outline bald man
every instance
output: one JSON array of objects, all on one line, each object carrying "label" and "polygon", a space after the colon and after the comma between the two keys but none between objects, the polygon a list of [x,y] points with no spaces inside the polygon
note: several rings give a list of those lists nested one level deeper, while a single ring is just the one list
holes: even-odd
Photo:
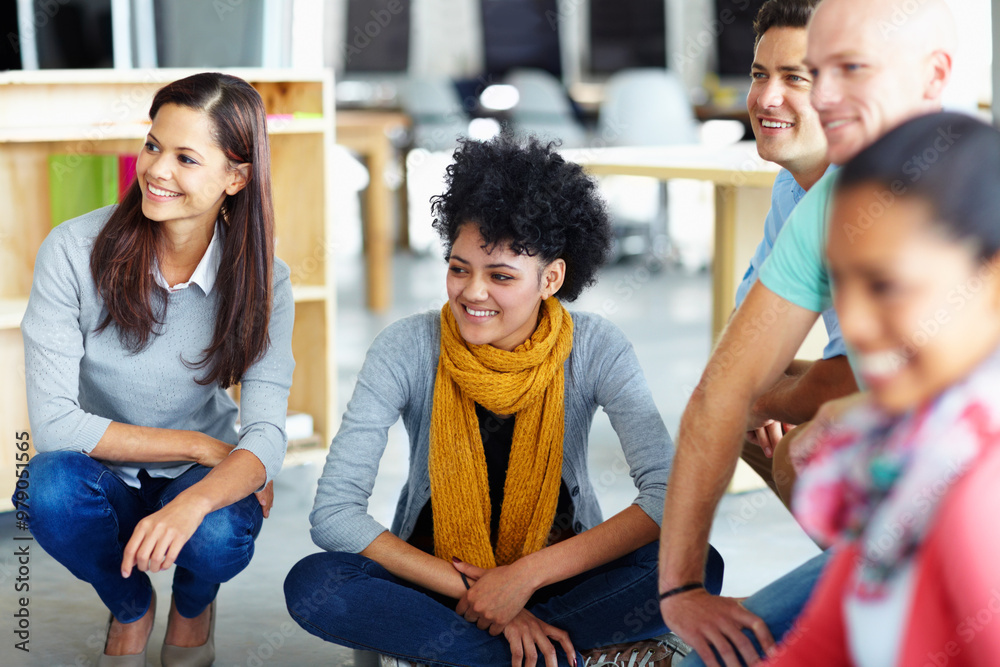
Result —
[{"label": "bald man", "polygon": [[[790,216],[756,282],[725,330],[682,417],[667,493],[660,545],[660,591],[686,590],[661,599],[661,612],[667,625],[698,652],[705,664],[734,666],[758,662],[758,654],[751,637],[765,650],[773,645],[772,632],[754,609],[770,610],[771,600],[755,595],[743,606],[737,599],[710,596],[702,589],[689,589],[686,584],[701,581],[713,515],[739,459],[743,434],[761,425],[762,417],[751,412],[755,401],[786,369],[820,313],[831,305],[830,286],[824,259],[826,212],[837,173],[827,175],[811,188]],[[912,117],[940,110],[942,93],[950,78],[955,42],[953,18],[944,0],[823,0],[809,24],[806,63],[813,77],[811,100],[820,117],[828,143],[828,160],[842,164],[888,131]],[[810,589],[820,569],[812,562],[789,576],[790,585],[775,584],[772,593],[801,593]],[[856,376],[863,380],[865,369],[852,364]]]}]

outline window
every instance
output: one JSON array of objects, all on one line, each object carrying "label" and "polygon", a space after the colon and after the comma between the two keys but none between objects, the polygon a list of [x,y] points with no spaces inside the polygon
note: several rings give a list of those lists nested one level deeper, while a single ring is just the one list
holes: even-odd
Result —
[{"label": "window", "polygon": [[665,67],[667,63],[665,37],[665,6],[663,2],[654,0],[590,0],[589,36],[590,52],[589,72],[596,74],[612,74],[625,68],[656,67]]},{"label": "window", "polygon": [[557,0],[481,0],[483,39],[486,72],[488,76],[501,77],[514,68],[537,68],[545,70],[558,78],[562,78],[562,70],[558,26]]}]

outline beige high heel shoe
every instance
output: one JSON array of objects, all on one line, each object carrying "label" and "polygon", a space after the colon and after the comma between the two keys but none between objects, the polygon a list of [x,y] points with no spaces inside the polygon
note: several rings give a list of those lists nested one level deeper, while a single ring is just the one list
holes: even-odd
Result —
[{"label": "beige high heel shoe", "polygon": [[[149,640],[152,633],[153,623],[151,623],[149,633],[142,651],[137,654],[131,654],[119,656],[113,656],[107,655],[102,649],[102,653],[98,660],[98,667],[146,667],[146,658]],[[154,588],[149,608],[154,615],[153,621],[155,622],[156,593]],[[111,615],[108,624],[108,632],[115,618]],[[105,650],[108,642],[106,638]]]},{"label": "beige high heel shoe", "polygon": [[[215,657],[214,632],[216,617],[216,599],[210,604],[210,627],[208,637],[204,645],[193,647],[180,647],[164,643],[161,650],[161,662],[163,667],[209,667],[213,662]],[[171,607],[175,608],[172,600]]]}]

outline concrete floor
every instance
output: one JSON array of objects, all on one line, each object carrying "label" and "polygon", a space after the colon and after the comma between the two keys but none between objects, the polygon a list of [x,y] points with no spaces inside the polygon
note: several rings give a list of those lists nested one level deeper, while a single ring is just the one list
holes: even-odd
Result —
[{"label": "concrete floor", "polygon": [[[319,466],[285,469],[275,483],[275,505],[257,540],[255,557],[246,570],[220,589],[216,637],[217,665],[257,667],[264,665],[355,665],[354,652],[321,641],[299,629],[286,612],[281,586],[285,575],[296,560],[317,550],[309,538],[308,513],[312,504]],[[632,341],[670,433],[675,433],[682,409],[705,364],[709,352],[710,276],[657,269],[655,262],[632,261],[604,269],[600,283],[570,308],[600,312],[620,326]],[[30,654],[17,650],[12,619],[20,593],[14,593],[16,569],[13,514],[0,515],[0,627],[0,664],[7,666],[94,666],[103,644],[108,614],[90,586],[75,578],[34,544],[30,549]],[[819,552],[769,490],[727,496],[717,514],[711,540],[726,560],[725,595],[747,595]],[[386,315],[374,316],[361,308],[363,287],[360,262],[342,259],[338,273],[337,361],[341,410],[348,399],[368,345],[380,329],[399,317],[444,304],[444,262],[438,258],[396,257],[394,306]],[[635,496],[630,477],[612,472],[622,451],[606,417],[599,411],[592,428],[590,470],[607,516],[627,506]],[[406,468],[405,434],[399,423],[392,431],[371,503],[371,514],[388,526]],[[158,595],[157,619],[148,662],[157,667],[169,602],[172,571],[152,576]]]}]

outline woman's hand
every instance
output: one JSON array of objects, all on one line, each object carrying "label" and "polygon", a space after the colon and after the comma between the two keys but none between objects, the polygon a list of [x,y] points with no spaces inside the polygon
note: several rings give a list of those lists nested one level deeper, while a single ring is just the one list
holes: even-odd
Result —
[{"label": "woman's hand", "polygon": [[754,430],[747,431],[746,435],[746,439],[752,443],[759,445],[762,449],[766,457],[771,458],[777,444],[784,435],[784,425],[777,421],[771,420],[767,420],[763,425]]},{"label": "woman's hand", "polygon": [[199,438],[195,452],[194,462],[207,467],[214,467],[221,463],[232,451],[236,447],[234,446],[204,434],[198,433]]},{"label": "woman's hand", "polygon": [[125,548],[121,568],[123,577],[128,578],[132,571],[133,566],[142,571],[156,572],[172,566],[182,548],[195,532],[207,514],[202,504],[190,496],[186,497],[181,494],[158,511],[146,517],[139,522]]},{"label": "woman's hand", "polygon": [[567,632],[541,621],[525,609],[521,609],[505,627],[503,633],[510,645],[512,656],[511,667],[532,667],[538,664],[538,653],[542,654],[546,667],[557,667],[557,658],[554,641],[561,645],[567,656],[570,664],[575,666],[577,662],[575,649]]},{"label": "woman's hand", "polygon": [[262,508],[263,517],[268,518],[270,510],[273,504],[274,497],[273,480],[272,480],[260,491],[254,493]]},{"label": "woman's hand", "polygon": [[470,581],[475,580],[459,601],[455,611],[470,622],[476,623],[480,629],[487,630],[494,636],[498,636],[523,608],[536,589],[517,562],[509,566],[502,566],[487,570],[456,560],[453,565],[459,572],[465,574]]}]

